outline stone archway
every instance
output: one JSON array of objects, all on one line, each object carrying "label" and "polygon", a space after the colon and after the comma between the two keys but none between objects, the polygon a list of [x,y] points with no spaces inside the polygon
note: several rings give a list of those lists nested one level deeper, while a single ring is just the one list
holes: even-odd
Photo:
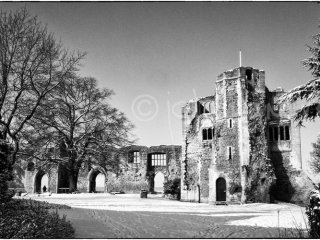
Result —
[{"label": "stone archway", "polygon": [[88,179],[89,181],[89,185],[88,192],[91,193],[101,193],[106,191],[106,174],[102,171],[97,168],[98,169],[92,169],[89,173]]},{"label": "stone archway", "polygon": [[221,177],[216,180],[216,201],[226,201],[226,180],[223,178]]},{"label": "stone archway", "polygon": [[49,178],[47,174],[42,170],[39,170],[35,176],[34,183],[34,193],[39,193],[43,192],[43,187],[46,186],[46,191],[49,191]]},{"label": "stone archway", "polygon": [[164,190],[163,186],[165,179],[165,177],[163,173],[162,172],[158,172],[155,176],[154,179],[154,191],[157,192],[163,192]]},{"label": "stone archway", "polygon": [[59,165],[58,170],[58,189],[57,193],[69,193],[70,182],[69,181],[69,175],[68,171],[65,166],[61,165]]}]

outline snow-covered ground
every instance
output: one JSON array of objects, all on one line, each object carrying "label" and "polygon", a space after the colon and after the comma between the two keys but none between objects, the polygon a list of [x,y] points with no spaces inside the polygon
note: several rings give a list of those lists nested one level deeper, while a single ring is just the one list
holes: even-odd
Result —
[{"label": "snow-covered ground", "polygon": [[[123,194],[119,195],[103,194],[53,194],[50,196],[46,195],[37,196],[39,195],[28,195],[24,197],[53,203],[64,204],[71,206],[72,210],[60,210],[60,214],[65,214],[75,227],[77,238],[168,238],[217,237],[222,238],[229,237],[236,238],[249,237],[253,238],[284,237],[300,237],[297,235],[290,235],[298,229],[306,229],[307,222],[304,208],[291,204],[265,204],[259,203],[238,205],[220,206],[198,203],[181,202],[161,198],[159,195],[148,195],[148,199],[141,199],[138,194]],[[289,231],[283,228],[294,229]]]}]

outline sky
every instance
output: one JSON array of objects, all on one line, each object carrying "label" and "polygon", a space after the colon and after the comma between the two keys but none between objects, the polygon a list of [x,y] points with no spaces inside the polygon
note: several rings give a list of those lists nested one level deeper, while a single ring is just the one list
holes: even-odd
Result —
[{"label": "sky", "polygon": [[[37,15],[39,20],[46,24],[49,31],[54,33],[64,46],[70,50],[88,52],[79,74],[96,78],[101,88],[107,88],[115,90],[111,103],[122,111],[135,126],[134,132],[138,144],[150,146],[175,144],[181,145],[182,139],[181,106],[191,98],[208,96],[214,93],[216,77],[222,72],[239,66],[239,49],[242,49],[242,64],[266,71],[266,84],[271,91],[281,85],[286,91],[311,79],[310,73],[301,64],[301,60],[311,55],[306,50],[306,44],[312,44],[312,35],[318,33],[320,5],[315,2],[112,2],[23,2],[0,2],[0,8],[5,11],[12,10],[25,6],[32,15]],[[311,150],[311,142],[315,142],[320,129],[320,120],[313,123],[308,123],[302,130],[302,143],[303,157],[307,159]]]}]

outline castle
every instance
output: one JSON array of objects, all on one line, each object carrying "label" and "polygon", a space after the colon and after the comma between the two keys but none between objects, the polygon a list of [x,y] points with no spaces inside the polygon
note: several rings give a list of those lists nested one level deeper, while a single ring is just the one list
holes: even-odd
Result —
[{"label": "castle", "polygon": [[[177,178],[181,178],[181,201],[190,201],[216,203],[221,202],[269,202],[275,199],[298,202],[303,200],[300,192],[313,186],[311,182],[304,174],[302,168],[300,128],[292,119],[296,105],[284,104],[278,104],[277,100],[284,92],[280,87],[273,91],[269,91],[265,84],[265,72],[251,67],[239,67],[220,74],[217,78],[215,85],[215,90],[213,96],[190,100],[182,109],[182,146],[159,146],[155,147],[131,146],[123,149],[120,161],[122,167],[117,174],[106,171],[98,166],[92,165],[81,168],[78,179],[78,190],[82,192],[96,192],[95,179],[99,173],[105,176],[105,183],[102,192],[117,190],[138,191],[143,185],[146,190],[159,192],[163,191],[163,182]],[[25,189],[29,192],[41,192],[41,180],[44,175],[48,176],[48,187],[51,192],[64,192],[68,185],[68,180],[62,165],[56,165],[48,169],[35,169],[31,163],[25,171]]]},{"label": "castle", "polygon": [[[311,186],[309,179],[303,174],[302,166],[300,128],[292,119],[295,109],[295,105],[278,104],[277,100],[284,92],[280,87],[273,91],[269,91],[265,84],[265,71],[248,67],[240,67],[224,72],[218,76],[215,85],[215,93],[211,96],[189,101],[183,108],[182,112],[183,136],[181,170],[181,199],[189,201],[210,202],[246,202],[250,201],[269,202],[275,199],[287,201],[301,201],[297,195],[300,189],[306,186]],[[300,182],[295,180],[303,178]]]}]

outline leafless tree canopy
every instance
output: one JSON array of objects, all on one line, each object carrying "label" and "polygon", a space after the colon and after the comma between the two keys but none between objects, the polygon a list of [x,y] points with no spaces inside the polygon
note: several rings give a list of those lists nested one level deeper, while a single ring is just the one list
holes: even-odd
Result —
[{"label": "leafless tree canopy", "polygon": [[[30,158],[37,159],[37,166],[47,165],[51,163],[62,163],[69,170],[70,180],[70,184],[74,184],[72,190],[76,189],[76,182],[78,171],[83,164],[95,163],[105,168],[109,167],[111,159],[115,159],[111,155],[116,153],[119,148],[126,145],[131,144],[129,133],[132,127],[125,115],[109,105],[108,101],[113,92],[107,89],[98,89],[95,78],[82,78],[74,76],[67,79],[60,83],[54,90],[47,94],[43,101],[38,108],[32,120],[28,123],[28,127],[22,133],[24,137],[26,147],[22,154],[26,155]],[[58,152],[54,155],[52,151]]]},{"label": "leafless tree canopy", "polygon": [[36,17],[31,17],[25,8],[13,13],[0,12],[0,138],[5,141],[10,141],[13,145],[14,153],[12,159],[14,164],[16,154],[19,149],[19,143],[21,136],[21,132],[25,126],[31,119],[44,98],[64,79],[74,76],[80,61],[84,55],[80,53],[72,54],[62,48],[61,44],[57,42],[52,34],[48,33],[46,28],[38,21]]}]

